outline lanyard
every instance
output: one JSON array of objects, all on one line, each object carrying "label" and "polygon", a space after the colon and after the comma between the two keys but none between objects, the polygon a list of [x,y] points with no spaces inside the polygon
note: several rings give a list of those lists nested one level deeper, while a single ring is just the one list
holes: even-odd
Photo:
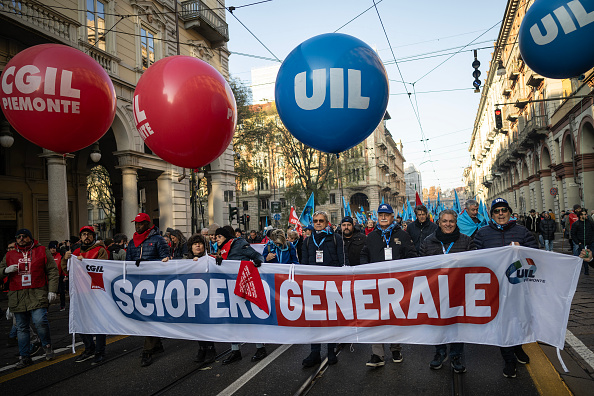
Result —
[{"label": "lanyard", "polygon": [[387,239],[386,237],[386,233],[383,233],[382,231],[382,235],[386,243],[386,246],[389,247],[389,243],[392,235],[392,232],[393,230],[390,231],[390,235]]},{"label": "lanyard", "polygon": [[315,238],[313,234],[311,237],[315,245],[318,249],[319,251],[321,244],[322,246],[324,242],[326,238],[325,236],[320,243],[319,245],[315,240]]},{"label": "lanyard", "polygon": [[447,250],[445,248],[442,242],[440,242],[442,246],[442,249],[444,254],[448,254],[449,253],[451,249],[454,244],[454,242],[451,242]]}]

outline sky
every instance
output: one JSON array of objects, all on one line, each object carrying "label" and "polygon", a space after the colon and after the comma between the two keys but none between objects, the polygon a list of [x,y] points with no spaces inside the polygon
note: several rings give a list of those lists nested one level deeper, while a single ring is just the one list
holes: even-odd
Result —
[{"label": "sky", "polygon": [[[462,186],[462,170],[470,165],[469,144],[480,98],[472,87],[474,52],[476,48],[482,74],[480,79],[484,82],[507,2],[506,0],[474,1],[461,0],[443,1],[432,0],[416,1],[380,0],[368,0],[274,0],[257,3],[262,0],[227,0],[226,7],[236,7],[232,15],[227,11],[230,41],[227,48],[232,52],[229,62],[230,77],[241,79],[248,86],[251,82],[251,69],[279,65],[275,57],[282,61],[300,43],[317,35],[336,31],[357,37],[376,49],[385,66],[390,82],[390,96],[387,110],[391,117],[386,124],[394,139],[403,143],[403,153],[407,163],[412,163],[421,171],[423,187],[436,186],[446,189]],[[440,64],[458,51],[447,63]],[[413,109],[417,109],[418,120]]]}]

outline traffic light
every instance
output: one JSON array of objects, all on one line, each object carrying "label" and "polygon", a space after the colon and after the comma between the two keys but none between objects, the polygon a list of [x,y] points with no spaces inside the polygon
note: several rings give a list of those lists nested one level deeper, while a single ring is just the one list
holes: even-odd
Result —
[{"label": "traffic light", "polygon": [[247,215],[243,215],[245,216],[245,220],[246,230],[249,228],[250,216],[248,213]]},{"label": "traffic light", "polygon": [[479,89],[482,83],[479,79],[481,73],[478,69],[481,64],[479,60],[478,62],[477,55],[477,50],[474,50],[474,60],[471,66],[475,69],[472,74],[474,78],[473,85],[475,89],[474,93],[479,93],[480,91]]},{"label": "traffic light", "polygon": [[501,109],[497,108],[496,110],[495,108],[495,124],[497,129],[501,129],[503,128],[502,119],[502,114]]},{"label": "traffic light", "polygon": [[238,208],[236,207],[232,207],[230,204],[229,206],[229,222],[232,223],[233,219],[237,217],[239,220]]}]

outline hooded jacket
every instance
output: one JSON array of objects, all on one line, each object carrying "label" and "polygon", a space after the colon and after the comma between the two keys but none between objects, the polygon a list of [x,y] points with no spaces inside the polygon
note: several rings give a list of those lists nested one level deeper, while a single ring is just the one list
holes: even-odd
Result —
[{"label": "hooded jacket", "polygon": [[170,256],[169,255],[169,247],[166,241],[160,234],[159,229],[154,225],[147,238],[138,246],[135,246],[135,243],[133,239],[129,241],[126,253],[126,261],[134,261],[138,260],[147,261],[158,261]]}]

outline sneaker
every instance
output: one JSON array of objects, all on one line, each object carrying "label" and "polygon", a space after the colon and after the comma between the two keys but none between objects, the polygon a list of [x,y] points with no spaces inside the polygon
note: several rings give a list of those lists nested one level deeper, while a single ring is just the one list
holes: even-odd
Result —
[{"label": "sneaker", "polygon": [[385,364],[384,360],[380,357],[378,355],[372,354],[370,359],[366,364],[366,366],[371,367],[377,367],[384,366]]},{"label": "sneaker", "polygon": [[328,365],[333,365],[337,363],[338,361],[336,353],[334,350],[330,350],[329,349],[327,359],[328,357]]},{"label": "sneaker", "polygon": [[199,348],[198,352],[194,359],[194,362],[199,363],[201,364],[205,362],[206,351],[207,350],[203,348]]},{"label": "sneaker", "polygon": [[257,349],[256,353],[252,356],[251,361],[254,362],[261,360],[267,356],[267,352],[264,346],[260,348],[257,348]]},{"label": "sneaker", "polygon": [[522,364],[526,364],[530,363],[530,359],[521,346],[514,348],[514,351],[517,361]]},{"label": "sneaker", "polygon": [[455,373],[460,374],[466,372],[466,369],[462,362],[462,360],[460,356],[456,356],[451,358],[451,366],[453,369]]},{"label": "sneaker", "polygon": [[54,357],[54,352],[52,346],[48,344],[47,346],[43,347],[45,354],[45,359],[48,361],[52,360]]},{"label": "sneaker", "polygon": [[78,363],[83,362],[90,359],[94,357],[95,353],[95,351],[93,350],[87,350],[85,349],[74,361]]},{"label": "sneaker", "polygon": [[443,355],[439,353],[435,354],[434,358],[430,363],[430,368],[436,370],[441,369],[443,364],[447,359],[447,355]]},{"label": "sneaker", "polygon": [[141,363],[141,367],[145,367],[150,366],[153,362],[152,355],[150,352],[144,351],[142,353]]},{"label": "sneaker", "polygon": [[505,366],[503,370],[503,373],[504,377],[509,378],[515,378],[516,376],[516,362],[514,361],[508,361],[510,362],[505,362]]},{"label": "sneaker", "polygon": [[30,355],[31,357],[37,355],[35,354],[39,353],[42,348],[41,344],[42,343],[38,342],[30,345]]},{"label": "sneaker", "polygon": [[17,370],[24,368],[33,364],[32,359],[29,357],[20,357],[18,362],[15,364],[14,369]]},{"label": "sneaker", "polygon": [[91,364],[94,365],[100,364],[105,360],[105,356],[103,354],[97,353],[99,354],[95,354],[93,360]]},{"label": "sneaker", "polygon": [[225,365],[233,363],[242,359],[242,356],[240,351],[238,350],[232,350],[228,357],[227,358],[223,360],[222,364]]},{"label": "sneaker", "polygon": [[316,365],[321,363],[321,359],[319,351],[318,352],[314,352],[312,351],[309,356],[305,358],[302,362],[303,367],[307,368],[312,367]]},{"label": "sneaker", "polygon": [[392,351],[392,359],[394,363],[399,363],[403,361],[403,357],[401,353],[401,351]]}]

